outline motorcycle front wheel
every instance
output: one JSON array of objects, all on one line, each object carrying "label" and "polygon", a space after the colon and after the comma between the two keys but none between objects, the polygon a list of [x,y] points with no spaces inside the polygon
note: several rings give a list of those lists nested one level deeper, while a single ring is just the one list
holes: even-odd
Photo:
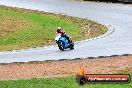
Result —
[{"label": "motorcycle front wheel", "polygon": [[58,45],[59,49],[63,51],[64,51],[64,46],[63,42],[60,42]]}]

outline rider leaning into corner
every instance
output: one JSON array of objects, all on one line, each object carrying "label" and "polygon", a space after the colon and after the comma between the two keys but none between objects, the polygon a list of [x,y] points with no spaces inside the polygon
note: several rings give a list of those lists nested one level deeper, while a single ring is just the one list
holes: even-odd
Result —
[{"label": "rider leaning into corner", "polygon": [[70,44],[70,38],[69,37],[64,30],[65,29],[63,29],[60,27],[58,27],[56,33],[56,35],[61,34],[61,36],[66,38]]}]

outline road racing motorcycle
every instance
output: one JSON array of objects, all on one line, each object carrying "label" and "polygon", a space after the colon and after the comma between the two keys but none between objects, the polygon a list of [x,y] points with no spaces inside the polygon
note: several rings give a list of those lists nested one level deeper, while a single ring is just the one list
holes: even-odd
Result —
[{"label": "road racing motorcycle", "polygon": [[74,44],[70,38],[70,42],[68,42],[68,40],[64,37],[60,35],[62,34],[57,34],[55,39],[58,46],[60,50],[64,51],[64,50],[68,48],[73,49],[74,49]]}]

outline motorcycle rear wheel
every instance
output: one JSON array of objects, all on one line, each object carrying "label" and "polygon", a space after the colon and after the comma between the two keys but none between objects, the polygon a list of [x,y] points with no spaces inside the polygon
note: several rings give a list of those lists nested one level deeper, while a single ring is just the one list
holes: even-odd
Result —
[{"label": "motorcycle rear wheel", "polygon": [[71,50],[74,49],[74,44],[72,44],[74,43],[70,44],[70,48]]}]

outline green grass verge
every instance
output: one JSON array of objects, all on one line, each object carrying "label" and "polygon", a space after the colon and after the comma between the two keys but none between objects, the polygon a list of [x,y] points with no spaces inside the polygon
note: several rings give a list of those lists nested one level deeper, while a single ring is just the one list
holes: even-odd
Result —
[{"label": "green grass verge", "polygon": [[36,78],[28,80],[24,80],[10,81],[0,81],[0,88],[81,88],[79,87],[84,88],[132,88],[132,83],[128,84],[86,84],[82,86],[81,86],[76,83],[75,77],[65,77],[61,78],[40,78],[36,79]]},{"label": "green grass verge", "polygon": [[[81,86],[77,84],[75,78],[76,80],[75,76],[70,76],[72,77],[55,78],[36,78],[25,80],[14,80],[4,81],[0,81],[0,88],[132,88],[132,82],[131,82],[128,84],[88,84]],[[121,71],[117,72],[120,73],[130,73],[132,76],[132,70],[131,70],[132,68],[128,68],[128,69]]]},{"label": "green grass verge", "polygon": [[95,22],[83,19],[78,18],[76,17],[72,17],[63,15],[47,13],[39,11],[28,10],[26,9],[14,8],[10,7],[0,6],[0,51],[7,50],[11,50],[24,48],[40,47],[46,45],[50,45],[55,44],[55,41],[54,41],[56,29],[59,25],[60,26],[65,29],[66,32],[71,36],[74,41],[90,38],[104,34],[107,30],[108,29],[104,26],[100,24],[95,23]]}]

